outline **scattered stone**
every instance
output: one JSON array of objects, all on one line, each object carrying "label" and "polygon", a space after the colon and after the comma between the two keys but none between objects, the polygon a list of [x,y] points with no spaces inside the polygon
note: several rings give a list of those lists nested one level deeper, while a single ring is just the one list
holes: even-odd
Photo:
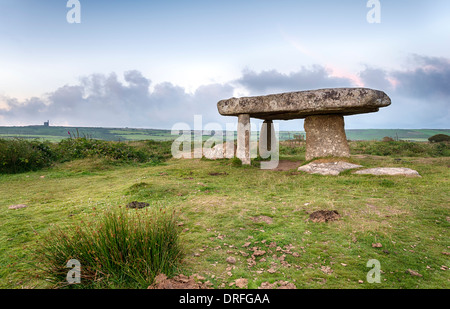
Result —
[{"label": "scattered stone", "polygon": [[130,203],[125,207],[130,208],[134,208],[139,209],[144,208],[149,206],[149,203],[134,201]]},{"label": "scattered stone", "polygon": [[372,243],[372,247],[375,248],[381,248],[382,246],[382,244],[380,243]]},{"label": "scattered stone", "polygon": [[272,267],[267,270],[270,274],[271,274],[275,273],[277,271],[276,267]]},{"label": "scattered stone", "polygon": [[28,207],[27,205],[23,204],[19,204],[15,205],[12,205],[8,207],[8,209],[12,209],[12,210],[25,208]]},{"label": "scattered stone", "polygon": [[261,256],[265,254],[266,252],[267,251],[256,249],[255,249],[252,255],[253,256]]},{"label": "scattered stone", "polygon": [[258,289],[296,289],[296,287],[294,284],[287,281],[280,280],[273,283],[272,284],[268,282],[262,282],[260,286]]},{"label": "scattered stone", "polygon": [[329,162],[319,163],[315,161],[308,164],[302,166],[298,168],[298,171],[306,172],[310,174],[331,175],[338,175],[342,172],[349,169],[361,168],[363,166],[341,161]]},{"label": "scattered stone", "polygon": [[333,271],[330,266],[321,266],[321,269],[320,270],[326,274],[330,275],[331,273],[332,275]]},{"label": "scattered stone", "polygon": [[326,210],[319,210],[310,214],[309,219],[310,220],[316,223],[319,223],[333,221],[340,220],[341,216],[337,211],[333,210],[334,211]]},{"label": "scattered stone", "polygon": [[409,275],[421,277],[423,276],[417,272],[410,269],[409,269],[405,272],[407,273],[411,274]]},{"label": "scattered stone", "polygon": [[248,284],[248,279],[242,278],[240,278],[235,280],[235,285],[239,288],[247,288]]},{"label": "scattered stone", "polygon": [[188,277],[183,275],[179,275],[174,277],[170,279],[164,274],[159,274],[161,275],[156,276],[153,284],[148,287],[148,289],[210,289],[211,284],[209,281],[205,282],[197,282],[195,279],[195,275]]},{"label": "scattered stone", "polygon": [[421,177],[419,173],[417,171],[407,168],[391,168],[383,167],[381,168],[373,168],[356,171],[354,174],[364,175],[368,174],[375,175],[379,175],[398,176],[396,175],[402,176],[417,177]]},{"label": "scattered stone", "polygon": [[231,256],[229,256],[228,258],[227,256],[226,262],[230,264],[235,264],[236,262],[236,258]]}]

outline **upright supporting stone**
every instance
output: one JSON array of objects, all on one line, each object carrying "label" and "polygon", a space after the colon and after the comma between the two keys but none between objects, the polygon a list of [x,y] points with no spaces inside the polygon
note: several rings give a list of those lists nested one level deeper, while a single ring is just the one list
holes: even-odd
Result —
[{"label": "upright supporting stone", "polygon": [[260,137],[259,141],[260,145],[260,151],[262,150],[271,151],[272,149],[272,142],[276,142],[272,140],[272,135],[274,135],[273,122],[272,120],[265,120],[262,125],[260,133]]},{"label": "upright supporting stone", "polygon": [[250,119],[250,114],[239,114],[238,117],[237,140],[237,144],[236,157],[242,161],[242,164],[251,165],[250,152],[250,134],[251,130]]},{"label": "upright supporting stone", "polygon": [[342,115],[315,115],[313,116],[309,116],[305,118],[304,127],[306,134],[306,152],[305,159],[308,161],[320,157],[350,157],[350,152],[346,137],[344,126],[344,119]]}]

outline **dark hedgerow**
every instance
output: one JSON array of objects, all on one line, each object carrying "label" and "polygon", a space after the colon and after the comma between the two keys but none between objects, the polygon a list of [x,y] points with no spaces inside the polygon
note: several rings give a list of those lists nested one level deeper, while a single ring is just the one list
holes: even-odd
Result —
[{"label": "dark hedgerow", "polygon": [[445,134],[438,134],[433,136],[432,136],[428,138],[429,142],[433,143],[446,142],[450,142],[450,136]]},{"label": "dark hedgerow", "polygon": [[70,270],[67,266],[68,261],[74,259],[78,261],[81,267],[81,282],[70,287],[89,288],[147,288],[153,281],[156,275],[163,273],[169,276],[174,275],[179,269],[183,254],[179,236],[179,228],[176,224],[174,213],[167,213],[161,209],[129,210],[121,208],[117,210],[108,210],[96,221],[82,224],[73,229],[54,229],[41,241],[40,248],[37,253],[37,258],[43,271],[43,275],[57,287],[68,287],[67,275]]},{"label": "dark hedgerow", "polygon": [[90,139],[83,137],[79,137],[81,138],[66,139],[58,143],[57,150],[60,161],[68,161],[90,157],[97,156],[109,158],[115,160],[123,161],[146,162],[149,158],[149,154],[143,151],[130,146],[123,142],[112,142],[100,140]]},{"label": "dark hedgerow", "polygon": [[0,174],[14,173],[18,173],[42,169],[50,166],[54,163],[59,163],[92,157],[98,157],[110,159],[119,162],[129,162],[159,164],[165,161],[171,157],[171,141],[160,142],[154,141],[122,142],[107,141],[92,139],[85,137],[78,137],[61,140],[59,143],[44,142],[36,140],[16,139],[0,139]]},{"label": "dark hedgerow", "polygon": [[50,166],[57,156],[50,142],[42,142],[35,140],[30,141],[21,139],[0,139],[0,173],[17,173],[35,170]]}]

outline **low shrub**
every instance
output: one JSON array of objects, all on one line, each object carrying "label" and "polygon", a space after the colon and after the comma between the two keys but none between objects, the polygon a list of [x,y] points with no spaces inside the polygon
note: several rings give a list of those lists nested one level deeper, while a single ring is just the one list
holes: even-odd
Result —
[{"label": "low shrub", "polygon": [[56,157],[56,153],[53,148],[51,142],[42,142],[34,140],[31,141],[22,139],[0,139],[0,173],[17,173],[41,169],[44,167],[50,166]]},{"label": "low shrub", "polygon": [[432,136],[427,139],[432,143],[445,142],[450,142],[450,136],[445,134],[438,134],[433,136]]},{"label": "low shrub", "polygon": [[231,165],[234,167],[240,167],[242,166],[242,162],[241,159],[237,158],[238,157],[233,157],[231,160]]},{"label": "low shrub", "polygon": [[130,146],[123,142],[111,142],[100,140],[90,139],[84,137],[74,138],[62,140],[56,147],[61,162],[96,156],[104,157],[120,161],[125,161],[144,162],[149,159],[149,155],[143,151]]},{"label": "low shrub", "polygon": [[66,265],[73,258],[81,264],[81,281],[79,285],[72,285],[72,287],[101,288],[146,288],[152,283],[156,275],[163,273],[170,276],[177,272],[183,255],[179,237],[179,228],[176,224],[174,214],[155,209],[131,210],[121,208],[117,210],[109,210],[102,214],[98,221],[86,223],[73,229],[64,230],[60,228],[52,230],[42,241],[40,249],[37,253],[45,276],[58,287],[64,287],[68,286],[67,277],[69,270]]},{"label": "low shrub", "polygon": [[0,139],[0,173],[16,173],[37,170],[49,166],[53,163],[61,163],[80,159],[97,158],[101,158],[111,162],[123,163],[128,162],[146,163],[154,165],[160,164],[171,157],[171,141],[166,141],[160,142],[151,140],[134,142],[116,142],[92,139],[85,137],[76,137],[62,140],[58,143],[42,142],[36,140],[14,139]]}]

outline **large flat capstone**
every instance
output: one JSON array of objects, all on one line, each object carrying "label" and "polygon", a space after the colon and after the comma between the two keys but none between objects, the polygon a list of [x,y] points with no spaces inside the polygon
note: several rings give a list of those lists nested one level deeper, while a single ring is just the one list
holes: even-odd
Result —
[{"label": "large flat capstone", "polygon": [[390,98],[382,91],[365,88],[331,88],[329,89],[324,89],[284,93],[261,96],[234,98],[219,101],[217,104],[219,113],[225,116],[236,116],[242,114],[249,114],[250,117],[268,120],[288,120],[292,119],[305,118],[312,115],[327,115],[331,114],[350,115],[364,113],[377,112],[379,108],[389,106],[391,102]]}]

